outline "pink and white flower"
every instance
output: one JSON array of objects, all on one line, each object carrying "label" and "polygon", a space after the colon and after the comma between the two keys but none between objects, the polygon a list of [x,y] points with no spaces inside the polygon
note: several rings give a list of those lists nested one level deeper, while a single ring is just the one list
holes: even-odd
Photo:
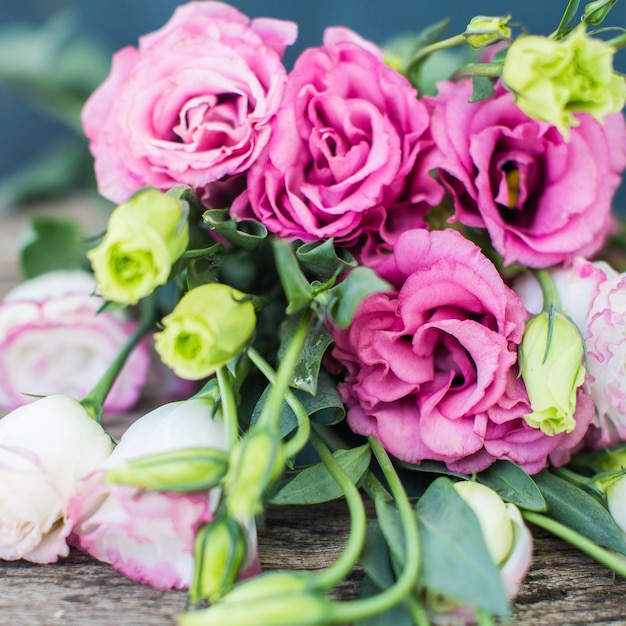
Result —
[{"label": "pink and white flower", "polygon": [[494,247],[504,258],[506,264],[518,263],[530,267],[546,267],[571,260],[575,255],[589,256],[599,250],[612,226],[611,202],[626,164],[626,127],[622,114],[608,115],[602,125],[588,115],[579,115],[579,125],[572,129],[569,141],[565,140],[555,126],[529,118],[515,104],[512,95],[499,85],[493,98],[471,103],[472,81],[439,83],[439,94],[430,101],[433,107],[432,134],[444,157],[438,174],[454,199],[455,219],[467,226],[486,229]]},{"label": "pink and white flower", "polygon": [[[111,456],[90,475],[83,480],[70,504],[69,513],[74,526],[71,540],[74,545],[98,559],[107,562],[130,578],[161,588],[184,588],[189,586],[193,573],[194,543],[195,533],[201,525],[211,521],[220,497],[220,489],[195,493],[162,493],[120,484],[107,484],[105,470],[122,465],[129,460],[175,450],[200,446],[226,449],[226,435],[222,417],[211,418],[211,402],[200,398],[164,405],[142,417],[127,430]],[[250,520],[248,526],[249,544],[244,574],[258,571],[254,521]]]},{"label": "pink and white flower", "polygon": [[298,29],[294,23],[267,18],[251,19],[221,1],[190,2],[179,7],[162,28],[139,39],[139,48],[127,47],[114,54],[110,75],[88,100],[83,112],[84,130],[91,143],[99,189],[104,196],[118,203],[124,202],[141,187],[154,186],[164,191],[179,183],[187,184],[204,196],[211,196],[214,182],[219,199],[207,198],[219,203],[228,192],[226,178],[233,179],[250,167],[268,141],[270,133],[268,122],[280,105],[287,73],[281,59],[286,47],[295,41]]},{"label": "pink and white flower", "polygon": [[68,506],[80,480],[110,455],[113,445],[110,438],[77,401],[66,395],[52,395],[17,409],[0,420],[0,559],[9,560],[24,559],[39,563],[50,563],[69,553],[67,539],[72,527],[68,514]]},{"label": "pink and white flower", "polygon": [[292,240],[312,241],[331,237],[346,247],[354,248],[360,259],[373,255],[379,246],[392,244],[402,230],[425,226],[424,214],[441,200],[444,191],[429,173],[437,165],[436,152],[430,133],[430,111],[406,79],[384,63],[383,51],[346,28],[330,28],[325,31],[322,47],[307,49],[298,59],[289,77],[283,103],[271,124],[273,133],[267,148],[249,172],[247,190],[233,205],[232,212],[241,217],[254,217],[279,236]]},{"label": "pink and white flower", "polygon": [[560,463],[566,461],[566,451],[581,440],[592,416],[589,402],[580,401],[574,432],[550,437],[527,424],[523,415],[530,413],[529,400],[517,368],[517,352],[528,314],[516,294],[506,286],[494,265],[481,253],[480,249],[454,230],[428,231],[418,229],[401,234],[388,261],[378,269],[395,287],[394,292],[373,294],[362,301],[348,330],[332,329],[336,344],[333,355],[348,371],[339,389],[348,408],[348,424],[359,434],[377,436],[389,452],[407,462],[419,464],[423,460],[443,461],[453,470],[468,473],[480,471],[497,459],[511,459],[532,474],[546,466],[550,454]]},{"label": "pink and white flower", "polygon": [[[58,271],[44,274],[23,283],[8,293],[0,304],[0,407],[13,408],[33,401],[33,397],[24,394],[48,395],[62,393],[78,398],[85,397],[100,379],[106,369],[129,339],[137,324],[121,313],[98,313],[104,299],[93,295],[96,283],[91,275],[80,271]],[[108,411],[116,412],[128,409],[136,403],[147,376],[150,360],[146,346],[140,343],[133,351],[104,404]]]}]

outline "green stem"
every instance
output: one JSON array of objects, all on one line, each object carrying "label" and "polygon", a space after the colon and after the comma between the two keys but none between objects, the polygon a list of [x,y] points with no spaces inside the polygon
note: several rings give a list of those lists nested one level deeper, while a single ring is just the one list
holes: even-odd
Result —
[{"label": "green stem", "polygon": [[226,366],[218,367],[216,374],[220,393],[222,412],[226,426],[227,440],[227,449],[232,450],[239,437],[239,429],[237,407],[233,391],[231,378]]},{"label": "green stem", "polygon": [[329,450],[316,432],[311,431],[310,441],[329,473],[343,491],[349,509],[351,522],[348,540],[340,557],[331,565],[315,576],[314,585],[316,589],[328,590],[334,587],[348,575],[359,558],[365,540],[366,528],[366,515],[362,499],[357,488],[334,458]]},{"label": "green stem", "polygon": [[276,375],[275,382],[272,386],[266,402],[261,412],[258,422],[259,425],[269,426],[271,428],[278,429],[280,415],[283,403],[291,382],[297,361],[305,342],[311,317],[311,312],[307,311],[303,316],[283,356]]},{"label": "green stem", "polygon": [[398,579],[392,586],[375,596],[350,602],[339,603],[333,604],[332,623],[351,623],[385,611],[404,601],[413,590],[420,570],[420,550],[417,523],[413,510],[399,478],[385,450],[376,438],[370,436],[369,441],[372,450],[387,481],[396,504],[405,533],[405,567]]},{"label": "green stem", "polygon": [[155,323],[155,309],[153,299],[149,297],[141,301],[141,316],[137,327],[132,335],[102,376],[86,397],[81,400],[81,404],[95,421],[100,423],[103,415],[103,405],[110,391],[130,354],[139,342]]},{"label": "green stem", "polygon": [[533,272],[541,288],[543,299],[543,307],[546,311],[549,307],[553,307],[557,311],[561,311],[561,301],[553,278],[550,272],[545,269],[538,269]]},{"label": "green stem", "polygon": [[[285,400],[293,411],[296,417],[297,423],[297,429],[295,434],[284,445],[284,450],[287,458],[293,458],[305,446],[308,441],[311,429],[309,417],[301,402],[298,399],[289,389],[285,394]],[[269,364],[255,349],[252,348],[247,352],[250,359],[273,386],[276,380],[276,373]]]},{"label": "green stem", "polygon": [[546,516],[531,511],[523,510],[523,516],[527,521],[543,528],[558,537],[569,543],[590,556],[600,563],[622,576],[626,576],[626,560],[623,556],[605,549],[586,537],[566,526]]},{"label": "green stem", "polygon": [[464,33],[439,41],[433,43],[420,49],[410,61],[406,70],[405,75],[410,75],[423,59],[433,53],[439,51],[464,44],[466,40]]}]

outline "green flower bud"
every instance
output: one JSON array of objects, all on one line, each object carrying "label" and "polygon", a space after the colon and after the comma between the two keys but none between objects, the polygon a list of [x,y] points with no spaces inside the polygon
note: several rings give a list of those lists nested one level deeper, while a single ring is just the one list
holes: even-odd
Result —
[{"label": "green flower bud", "polygon": [[127,202],[117,207],[110,216],[106,234],[101,244],[86,253],[93,267],[99,293],[105,298],[118,303],[133,304],[151,293],[157,287],[167,282],[173,264],[185,251],[189,241],[189,235],[187,219],[188,203],[152,189],[147,189],[139,192]]},{"label": "green flower bud", "polygon": [[487,548],[495,564],[500,565],[505,561],[513,546],[514,540],[514,529],[505,503],[493,489],[474,481],[461,481],[454,484],[455,490],[472,509],[479,522]]},{"label": "green flower bud", "polygon": [[182,378],[196,380],[208,377],[242,351],[250,340],[255,329],[256,316],[252,302],[246,299],[244,294],[226,285],[215,283],[211,283],[196,287],[184,295],[172,312],[161,320],[165,329],[155,334],[155,347],[163,362]]},{"label": "green flower bud", "polygon": [[256,576],[235,585],[221,600],[222,603],[246,603],[268,597],[274,595],[280,595],[284,593],[300,592],[305,590],[309,585],[313,583],[313,576],[306,572],[284,571],[273,571]]},{"label": "green flower bud", "polygon": [[510,39],[511,35],[511,29],[507,26],[512,16],[509,15],[501,17],[479,16],[472,18],[464,33],[465,41],[474,49],[480,49],[492,45],[501,41]]},{"label": "green flower bud", "polygon": [[583,25],[576,27],[566,38],[558,41],[538,36],[522,36],[513,41],[507,52],[502,73],[502,81],[515,95],[517,105],[530,117],[554,124],[567,139],[569,135],[569,128],[578,124],[574,112],[587,112],[600,121],[605,115],[621,111],[626,97],[626,84],[624,79],[613,71],[614,48],[601,40],[588,36]]},{"label": "green flower bud", "polygon": [[210,603],[217,602],[228,589],[236,582],[246,555],[246,544],[244,531],[237,521],[228,517],[223,517],[203,526],[196,535],[194,551],[194,574],[189,593],[189,599],[192,604],[197,605],[206,599]]},{"label": "green flower bud", "polygon": [[266,428],[253,429],[244,436],[232,450],[230,465],[224,484],[226,495],[226,506],[230,514],[239,519],[246,518],[254,515],[261,510],[263,495],[266,489],[278,479],[284,468],[286,460],[283,446],[278,433]]},{"label": "green flower bud", "polygon": [[611,9],[617,2],[619,0],[596,0],[585,5],[583,17],[584,22],[591,25],[596,26],[602,23]]},{"label": "green flower bud", "polygon": [[520,369],[530,400],[532,412],[525,416],[527,423],[534,428],[540,428],[546,435],[554,435],[563,432],[571,432],[575,426],[574,414],[576,407],[577,388],[583,383],[585,376],[583,362],[584,346],[579,330],[567,317],[560,313],[556,313],[552,321],[552,332],[549,338],[549,313],[543,312],[533,317],[527,324],[520,348]]},{"label": "green flower bud", "polygon": [[121,466],[108,469],[105,474],[108,483],[120,483],[162,492],[181,492],[204,491],[212,488],[218,485],[226,473],[228,461],[228,453],[223,450],[203,447],[174,450],[130,461]]},{"label": "green flower bud", "polygon": [[[212,626],[216,625],[241,626],[320,626],[325,624],[332,623],[332,616],[333,606],[331,601],[313,592],[284,590],[264,597],[258,597],[252,600],[239,602],[231,602],[221,601],[206,609],[185,613],[178,617],[178,626]],[[229,593],[224,599],[228,598]]]}]

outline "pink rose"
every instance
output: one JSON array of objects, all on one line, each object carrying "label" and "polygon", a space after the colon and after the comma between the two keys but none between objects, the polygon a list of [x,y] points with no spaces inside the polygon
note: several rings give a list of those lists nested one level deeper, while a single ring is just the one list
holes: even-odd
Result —
[{"label": "pink rose", "polygon": [[348,408],[348,423],[355,432],[378,437],[389,452],[405,461],[418,464],[423,460],[444,461],[452,470],[470,473],[484,469],[497,459],[510,459],[531,473],[542,469],[553,451],[575,445],[583,436],[591,417],[588,411],[578,416],[577,429],[569,435],[547,436],[525,423],[524,415],[530,412],[527,394],[517,370],[517,351],[528,315],[515,293],[505,285],[497,270],[475,245],[453,230],[434,231],[414,230],[401,235],[386,265],[381,266],[380,273],[395,285],[396,291],[371,295],[361,302],[351,325],[347,330],[332,329],[336,344],[333,356],[346,367],[347,375],[339,390]]},{"label": "pink rose", "polygon": [[443,189],[428,173],[436,166],[436,156],[429,130],[430,112],[406,79],[385,64],[382,50],[345,28],[330,28],[325,31],[323,47],[307,49],[299,58],[289,76],[283,104],[272,122],[273,133],[267,149],[249,172],[247,193],[236,200],[231,211],[241,217],[256,217],[271,231],[284,238],[311,241],[332,237],[346,247],[354,247],[361,258],[375,252],[377,245],[393,243],[402,230],[424,226],[423,214],[442,199]]},{"label": "pink rose", "polygon": [[469,104],[472,87],[470,80],[458,83],[444,82],[439,85],[439,94],[430,101],[434,107],[432,134],[444,157],[439,172],[442,181],[453,196],[456,211],[455,219],[468,226],[486,229],[496,250],[503,256],[506,264],[518,263],[530,267],[545,267],[567,261],[576,255],[588,256],[600,248],[611,226],[611,201],[620,181],[620,175],[626,165],[626,128],[622,114],[608,116],[602,125],[587,115],[580,115],[580,124],[572,130],[568,143],[554,126],[530,119],[515,105],[511,94],[498,86],[494,98]]},{"label": "pink rose", "polygon": [[[91,275],[80,271],[61,271],[46,273],[23,283],[8,293],[0,304],[0,407],[13,408],[33,401],[34,397],[23,394],[48,395],[62,393],[78,398],[86,397],[129,339],[137,325],[120,312],[97,313],[104,302],[102,298],[92,295],[95,289],[95,281]],[[136,403],[146,378],[150,360],[146,346],[142,343],[135,348],[114,385],[104,405],[107,410],[113,412],[127,410]]]},{"label": "pink rose", "polygon": [[265,18],[252,20],[225,3],[206,1],[181,5],[162,29],[140,38],[138,49],[127,47],[115,54],[110,75],[88,100],[83,113],[83,126],[91,144],[100,193],[118,203],[125,201],[142,186],[153,186],[165,191],[180,182],[189,185],[202,195],[210,196],[212,183],[216,183],[219,200],[223,201],[224,179],[245,172],[256,159],[268,140],[270,131],[268,121],[278,108],[283,94],[286,72],[281,60],[285,47],[293,43],[297,35],[297,26],[290,22]]},{"label": "pink rose", "polygon": [[[81,482],[76,495],[70,502],[69,515],[74,525],[71,543],[97,559],[107,562],[130,578],[161,588],[184,588],[189,586],[193,572],[194,544],[195,533],[202,524],[211,521],[220,497],[220,489],[195,493],[161,493],[119,484],[107,484],[104,473],[107,469],[120,466],[129,460],[173,450],[201,446],[226,449],[226,435],[222,417],[211,418],[212,403],[202,399],[193,399],[164,405],[142,417],[128,429],[109,458]],[[258,571],[254,521],[250,520],[248,526],[248,555],[244,568],[247,574]]]},{"label": "pink rose", "polygon": [[67,538],[71,530],[68,509],[70,499],[76,491],[79,480],[89,473],[111,453],[113,443],[100,425],[95,422],[77,400],[64,395],[51,395],[19,408],[0,419],[0,559],[9,560],[25,559],[37,563],[50,563],[69,553]]}]

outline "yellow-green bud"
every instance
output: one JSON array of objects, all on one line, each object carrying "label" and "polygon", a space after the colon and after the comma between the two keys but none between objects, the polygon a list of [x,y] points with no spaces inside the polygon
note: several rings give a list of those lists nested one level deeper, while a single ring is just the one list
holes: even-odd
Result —
[{"label": "yellow-green bud", "polygon": [[621,111],[626,97],[626,81],[613,71],[614,48],[601,40],[587,35],[584,25],[580,25],[565,38],[557,41],[539,36],[522,36],[513,41],[506,54],[502,74],[503,83],[514,93],[517,105],[530,117],[550,123],[557,127],[565,137],[569,137],[569,128],[579,123],[573,113],[585,111],[600,121],[608,114]]},{"label": "yellow-green bud", "polygon": [[505,561],[513,546],[514,540],[514,530],[512,522],[507,512],[506,504],[494,490],[484,485],[474,481],[461,481],[454,484],[455,490],[471,508],[478,519],[487,548],[495,564],[500,565]]},{"label": "yellow-green bud", "polygon": [[255,330],[256,316],[252,302],[242,293],[224,284],[212,283],[199,286],[186,293],[170,314],[163,318],[163,330],[155,334],[155,347],[163,362],[168,366],[180,377],[191,380],[197,380],[208,377],[220,367],[226,364],[242,351],[249,342]]},{"label": "yellow-green bud", "polygon": [[279,595],[285,593],[297,592],[304,591],[313,581],[313,576],[307,572],[285,571],[274,571],[258,575],[235,585],[221,600],[222,603],[245,603],[265,598],[274,595]]},{"label": "yellow-green bud", "polygon": [[188,222],[188,205],[185,201],[166,195],[155,189],[147,189],[139,192],[127,202],[117,207],[110,216],[106,234],[101,244],[86,253],[93,267],[99,293],[107,300],[127,304],[134,304],[151,293],[157,287],[167,282],[173,264],[185,251],[189,241]]},{"label": "yellow-green bud", "polygon": [[263,496],[266,489],[278,479],[284,469],[286,460],[283,446],[278,433],[268,428],[253,428],[238,442],[231,452],[229,468],[224,482],[227,509],[231,515],[239,519],[251,517],[261,510]]},{"label": "yellow-green bud", "polygon": [[465,41],[474,49],[480,49],[492,45],[501,41],[510,39],[511,35],[511,29],[507,26],[512,16],[508,15],[503,17],[477,16],[471,19],[464,33]]},{"label": "yellow-green bud", "polygon": [[200,528],[196,536],[194,551],[194,574],[189,593],[189,600],[194,606],[207,599],[209,603],[217,602],[237,580],[246,555],[246,544],[244,531],[237,521],[228,517],[222,517]]},{"label": "yellow-green bud", "polygon": [[610,10],[617,2],[617,0],[596,0],[585,5],[583,16],[585,23],[596,26],[602,23]]},{"label": "yellow-green bud", "polygon": [[520,370],[529,396],[532,412],[524,417],[527,423],[534,428],[540,428],[546,435],[554,435],[563,432],[570,433],[575,427],[574,415],[576,407],[577,388],[583,383],[585,376],[583,362],[584,346],[579,330],[567,317],[560,313],[554,315],[549,346],[549,316],[546,311],[535,316],[527,323],[520,349]]},{"label": "yellow-green bud", "polygon": [[223,450],[203,447],[174,450],[130,461],[121,466],[108,469],[105,474],[107,482],[127,484],[141,488],[163,492],[181,492],[204,491],[212,488],[218,485],[226,473],[228,461],[228,453]]}]

